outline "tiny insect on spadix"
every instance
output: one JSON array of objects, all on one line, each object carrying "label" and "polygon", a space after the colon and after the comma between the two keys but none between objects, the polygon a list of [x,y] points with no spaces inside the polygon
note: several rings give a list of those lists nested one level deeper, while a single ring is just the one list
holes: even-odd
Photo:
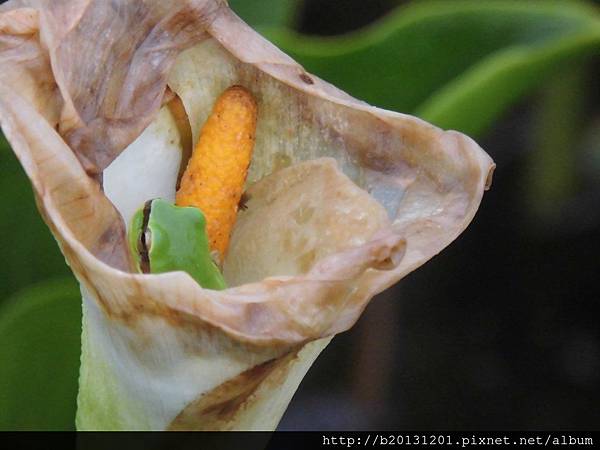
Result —
[{"label": "tiny insect on spadix", "polygon": [[[77,422],[78,429],[193,430],[274,429],[310,365],[334,335],[351,328],[371,299],[437,254],[458,236],[472,220],[490,180],[494,162],[473,140],[459,133],[439,129],[419,119],[365,105],[309,73],[242,22],[222,0],[134,0],[118,3],[95,0],[69,2],[37,2],[30,6],[12,0],[0,7],[0,124],[31,181],[38,206],[82,288],[84,317]],[[218,269],[205,250],[212,239],[221,259],[225,289],[204,288],[185,270],[152,271],[166,260],[149,246],[162,219],[151,214],[176,207],[178,178],[191,148],[198,145],[220,96],[232,86],[243,86],[257,103],[254,141],[248,175],[216,176],[220,164],[211,162],[207,182],[239,180],[224,212],[238,211],[226,240],[209,232],[202,243],[204,270]],[[154,199],[137,234],[130,245],[127,238],[136,210]],[[199,208],[209,225],[217,208],[202,203]],[[138,249],[151,270],[139,272]],[[249,198],[246,210],[237,208],[244,190]],[[14,58],[16,50],[27,51],[27,58]]]}]

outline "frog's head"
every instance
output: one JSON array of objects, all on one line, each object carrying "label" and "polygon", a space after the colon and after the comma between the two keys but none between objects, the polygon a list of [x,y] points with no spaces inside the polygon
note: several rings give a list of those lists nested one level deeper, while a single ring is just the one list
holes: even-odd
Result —
[{"label": "frog's head", "polygon": [[198,208],[176,206],[162,199],[154,199],[146,202],[133,216],[128,235],[129,246],[137,269],[143,273],[161,273],[175,271],[185,271],[197,281],[204,288],[216,290],[226,289],[226,285],[219,269],[211,257],[208,240],[206,233],[206,221],[204,215]]}]

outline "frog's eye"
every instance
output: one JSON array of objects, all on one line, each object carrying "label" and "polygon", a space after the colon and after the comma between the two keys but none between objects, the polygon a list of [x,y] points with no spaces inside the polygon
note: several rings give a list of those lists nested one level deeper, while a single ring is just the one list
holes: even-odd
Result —
[{"label": "frog's eye", "polygon": [[140,270],[144,273],[151,273],[149,254],[152,240],[152,234],[148,225],[150,217],[152,205],[152,200],[145,202],[143,213],[143,223],[137,239],[137,248],[140,258]]}]

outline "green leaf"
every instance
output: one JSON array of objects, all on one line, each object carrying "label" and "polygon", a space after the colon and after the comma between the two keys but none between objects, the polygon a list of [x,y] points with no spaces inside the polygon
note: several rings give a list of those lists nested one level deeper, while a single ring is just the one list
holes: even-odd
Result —
[{"label": "green leaf", "polygon": [[0,305],[3,299],[16,292],[36,282],[46,279],[61,276],[68,276],[70,272],[56,243],[47,227],[42,220],[33,200],[31,184],[2,134],[0,133],[0,189],[2,193],[3,212],[0,216],[0,246],[2,250],[4,263],[0,272]]},{"label": "green leaf", "polygon": [[298,4],[298,0],[229,0],[229,6],[243,19],[249,24],[254,27],[269,26],[291,26],[294,19]]},{"label": "green leaf", "polygon": [[74,429],[80,349],[81,319],[81,296],[75,279],[60,279],[43,283],[15,295],[0,306],[0,430],[67,430]]},{"label": "green leaf", "polygon": [[535,87],[555,68],[571,59],[600,52],[600,20],[597,8],[575,1],[478,1],[434,1],[419,2],[398,9],[378,23],[366,29],[346,36],[327,38],[301,36],[289,30],[270,28],[267,33],[268,37],[312,72],[368,102],[389,109],[416,114],[444,128],[453,128],[471,134],[480,134],[511,104]]},{"label": "green leaf", "polygon": [[527,187],[522,198],[525,205],[524,210],[535,217],[534,223],[546,228],[564,212],[564,205],[574,197],[582,180],[578,174],[579,144],[584,130],[585,118],[586,74],[582,67],[568,67],[553,74],[539,96],[538,113],[534,116],[531,133],[532,149],[527,156],[527,169],[524,175],[523,185]]}]

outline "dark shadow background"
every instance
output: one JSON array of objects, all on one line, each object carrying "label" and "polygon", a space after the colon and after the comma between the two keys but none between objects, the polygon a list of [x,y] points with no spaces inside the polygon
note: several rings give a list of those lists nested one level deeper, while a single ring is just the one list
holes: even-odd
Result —
[{"label": "dark shadow background", "polygon": [[[280,425],[280,429],[358,430],[369,429],[600,429],[600,329],[598,325],[600,294],[600,165],[600,56],[582,66],[562,68],[533,94],[507,112],[479,142],[498,164],[492,189],[486,195],[473,223],[449,248],[389,290],[374,299],[353,329],[336,337],[305,378]],[[570,189],[564,192],[547,192],[544,173],[538,163],[549,143],[540,118],[552,93],[566,85],[579,102],[573,137],[564,155]],[[367,25],[403,2],[396,0],[307,0],[296,16],[296,28],[305,33],[321,35],[339,34]],[[48,256],[45,260],[31,260],[19,265],[5,264],[0,273],[0,299],[29,284],[40,269],[52,277],[69,274],[52,239],[46,231],[45,239],[35,242],[2,240],[5,261],[15,261],[32,250],[32,245],[43,245]],[[24,235],[43,226],[33,204],[29,183],[11,152],[0,152],[1,189],[19,192],[7,208],[13,212],[0,220],[0,234],[19,228]],[[559,128],[575,113],[567,111],[549,126]]]}]

